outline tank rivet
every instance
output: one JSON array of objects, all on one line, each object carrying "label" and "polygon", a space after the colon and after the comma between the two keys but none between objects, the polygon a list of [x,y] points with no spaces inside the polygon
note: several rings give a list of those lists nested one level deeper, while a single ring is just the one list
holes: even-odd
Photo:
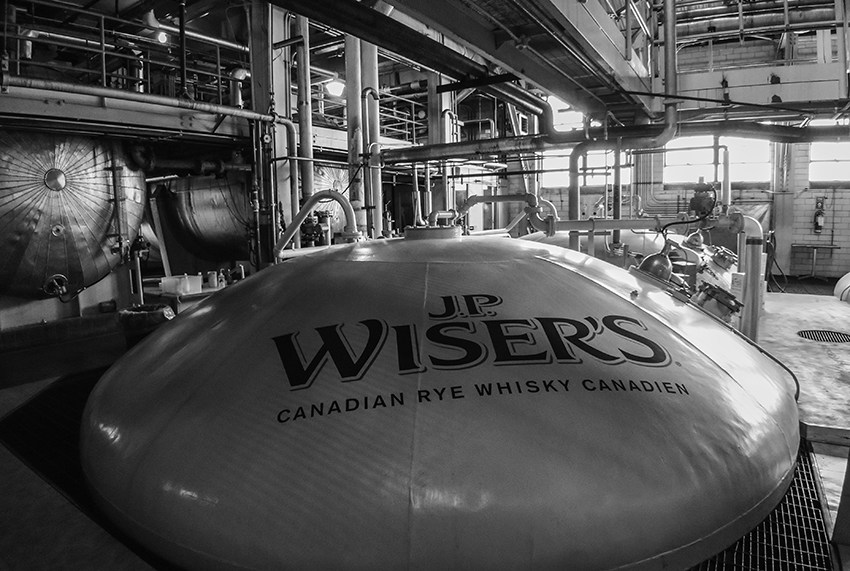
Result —
[{"label": "tank rivet", "polygon": [[65,174],[62,170],[55,168],[51,168],[44,174],[44,182],[47,187],[55,191],[60,191],[64,189],[66,185],[66,178]]}]

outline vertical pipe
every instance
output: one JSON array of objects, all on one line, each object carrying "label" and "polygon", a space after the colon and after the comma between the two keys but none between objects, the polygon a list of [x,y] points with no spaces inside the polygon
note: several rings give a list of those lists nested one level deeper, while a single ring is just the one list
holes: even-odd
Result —
[{"label": "vertical pipe", "polygon": [[100,37],[101,73],[101,85],[104,87],[108,87],[106,62],[105,35],[105,21],[102,15],[99,17]]},{"label": "vertical pipe", "polygon": [[842,95],[846,97],[850,91],[848,88],[848,66],[850,62],[848,62],[847,45],[847,35],[848,17],[845,4],[845,0],[835,0],[836,18],[842,25],[836,29],[839,60],[842,65],[842,71],[839,77],[840,86]]},{"label": "vertical pipe", "polygon": [[[264,125],[264,129],[270,136],[270,143],[266,146],[267,151],[264,155],[264,163],[268,173],[269,185],[269,194],[268,207],[270,222],[269,241],[270,239],[269,250],[271,251],[276,243],[281,225],[281,214],[279,208],[280,201],[279,196],[279,188],[278,179],[275,167],[269,159],[276,147],[276,131],[274,124]],[[274,258],[272,257],[270,262],[274,263]]]},{"label": "vertical pipe", "polygon": [[124,233],[127,226],[125,206],[124,202],[125,195],[120,173],[122,169],[117,160],[117,145],[113,145],[111,167],[113,187],[113,200],[115,211],[115,232],[117,239],[118,253],[122,261],[125,260],[125,256],[127,248],[124,238]]},{"label": "vertical pipe", "polygon": [[[365,99],[365,109],[363,118],[365,131],[371,148],[364,148],[365,152],[371,155],[376,151],[380,136],[380,115],[379,104],[377,95],[379,87],[378,80],[378,61],[377,46],[367,42],[361,42],[361,51],[362,85],[364,91],[370,88],[374,90],[373,97]],[[374,229],[374,237],[381,237],[383,233],[383,215],[382,171],[380,167],[371,163],[366,174],[370,179],[369,192],[371,196],[372,216],[371,224]]]},{"label": "vertical pipe", "polygon": [[216,103],[220,104],[224,104],[223,88],[224,78],[222,72],[221,59],[221,55],[220,46],[216,45],[215,48],[216,66],[217,82],[216,80],[217,88],[217,96]]},{"label": "vertical pipe", "polygon": [[431,187],[431,174],[430,165],[426,160],[424,167],[425,167],[424,180],[425,189],[424,194],[424,209],[426,214],[430,214],[433,210],[433,199]]},{"label": "vertical pipe", "polygon": [[[444,137],[445,133],[445,129],[443,128],[444,118],[442,114],[443,106],[443,102],[446,96],[437,92],[437,87],[442,83],[442,79],[441,75],[431,72],[427,72],[427,110],[428,132],[428,144],[431,145],[448,142]],[[430,185],[430,168],[426,162],[426,183],[428,187],[426,191],[426,215],[433,211],[433,203],[434,199]],[[443,179],[443,185],[442,190],[445,196],[448,192],[447,186],[447,181]],[[440,163],[436,163],[445,171],[445,160]]]},{"label": "vertical pipe", "polygon": [[361,40],[355,36],[345,35],[345,65],[348,159],[350,183],[349,192],[349,199],[354,209],[358,229],[364,236],[368,234],[364,196],[362,163],[363,147],[362,141],[363,131],[363,123],[360,96],[362,89],[361,54]]},{"label": "vertical pipe", "polygon": [[260,141],[261,135],[261,128],[259,122],[250,122],[249,125],[252,143],[253,161],[253,166],[251,190],[251,201],[254,229],[253,240],[254,250],[256,253],[256,270],[263,268],[265,258],[264,244],[262,239],[261,202],[260,192],[261,186],[260,179],[263,167],[261,145]]},{"label": "vertical pipe", "polygon": [[[621,172],[622,166],[621,161],[622,143],[622,139],[618,137],[614,152],[615,153],[613,166],[614,170],[613,191],[613,218],[617,220],[622,219],[622,210],[621,206],[622,198],[622,187]],[[618,229],[613,231],[612,239],[613,243],[618,244],[621,240],[621,231]]]},{"label": "vertical pipe", "polygon": [[731,204],[731,184],[730,161],[730,155],[728,147],[723,147],[723,177],[721,189],[721,201],[722,211],[725,213],[728,208]]},{"label": "vertical pipe", "polygon": [[418,167],[415,162],[412,166],[412,192],[413,202],[414,226],[424,226],[425,224],[422,214],[421,195],[419,185],[419,180]]},{"label": "vertical pipe", "polygon": [[185,0],[180,0],[179,7],[179,31],[180,53],[181,87],[181,96],[185,97],[189,97],[188,86],[187,56],[186,27],[186,4]]},{"label": "vertical pipe", "polygon": [[626,4],[624,8],[625,16],[625,57],[627,61],[631,59],[632,45],[632,34],[631,30],[632,26],[632,12],[631,14],[632,4],[630,0],[626,0]]},{"label": "vertical pipe", "polygon": [[303,159],[300,164],[301,170],[301,191],[303,199],[309,198],[313,193],[313,135],[310,72],[310,53],[309,22],[307,18],[299,15],[296,19],[296,35],[302,36],[302,41],[297,44],[296,51],[297,62],[298,112],[300,142],[299,147],[299,156]]},{"label": "vertical pipe", "polygon": [[713,164],[714,172],[713,181],[719,181],[719,172],[720,155],[719,136],[715,135],[713,138]]},{"label": "vertical pipe", "polygon": [[[292,64],[293,46],[289,45],[286,52],[287,56],[284,60],[284,106],[285,108],[283,116],[290,119],[292,118],[292,93],[291,72]],[[284,17],[283,27],[284,29],[284,39],[288,40],[292,38],[292,21],[295,17],[291,12],[287,12]],[[293,143],[293,149],[295,148]]]}]

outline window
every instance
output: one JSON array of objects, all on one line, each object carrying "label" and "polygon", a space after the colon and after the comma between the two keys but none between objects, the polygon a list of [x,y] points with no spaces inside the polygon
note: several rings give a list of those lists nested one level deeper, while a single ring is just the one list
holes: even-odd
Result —
[{"label": "window", "polygon": [[[579,182],[581,186],[595,186],[612,185],[614,181],[613,167],[614,161],[613,151],[592,151],[587,153],[585,162],[580,163],[580,172],[583,165],[587,166],[587,171],[581,174]],[[542,155],[544,172],[541,178],[541,186],[546,188],[565,187],[569,186],[569,168],[571,149],[544,151]],[[621,156],[621,184],[626,185],[631,182],[631,169],[626,166],[627,156],[624,152]]]},{"label": "window", "polygon": [[812,142],[810,150],[809,181],[845,181],[850,180],[850,142]]},{"label": "window", "polygon": [[[670,142],[666,147],[669,151],[665,154],[664,183],[697,183],[701,178],[706,182],[716,182],[715,177],[722,178],[722,151],[719,160],[720,165],[715,176],[714,151],[714,139],[711,135],[697,137],[683,137]],[[732,182],[769,182],[771,178],[770,145],[769,141],[732,137],[720,137],[719,144],[728,148],[730,155],[730,174]]]}]

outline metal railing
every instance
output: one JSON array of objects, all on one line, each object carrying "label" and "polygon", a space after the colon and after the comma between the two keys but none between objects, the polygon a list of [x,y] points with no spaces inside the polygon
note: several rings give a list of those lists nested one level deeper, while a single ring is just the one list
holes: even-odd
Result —
[{"label": "metal railing", "polygon": [[[178,30],[170,25],[154,25],[109,16],[65,3],[46,0],[10,0],[3,30],[4,49],[11,74],[169,96],[183,95],[195,100],[227,105],[233,87],[250,90],[249,82],[241,85],[231,79],[231,70],[250,67],[247,49],[233,43],[204,37],[197,34],[187,35],[185,55],[181,50]],[[184,67],[187,81],[181,86]]]}]

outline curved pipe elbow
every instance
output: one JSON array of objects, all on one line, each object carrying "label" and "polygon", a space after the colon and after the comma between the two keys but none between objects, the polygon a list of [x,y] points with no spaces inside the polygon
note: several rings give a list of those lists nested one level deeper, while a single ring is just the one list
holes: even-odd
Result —
[{"label": "curved pipe elbow", "polygon": [[361,99],[366,100],[370,95],[377,101],[381,100],[379,94],[374,87],[368,86],[362,90],[361,95]]},{"label": "curved pipe elbow", "polygon": [[321,200],[330,199],[335,200],[342,208],[346,221],[343,236],[349,240],[355,240],[360,237],[360,233],[356,228],[356,222],[354,210],[347,198],[339,192],[331,190],[323,190],[314,193],[306,200],[304,205],[287,228],[275,245],[273,251],[274,259],[280,259],[284,249],[295,235],[300,229],[301,225],[313,209]]},{"label": "curved pipe elbow", "polygon": [[544,219],[539,215],[539,210],[534,207],[528,207],[526,210],[526,218],[535,230],[544,232],[548,236],[554,235],[554,224],[552,224],[553,219],[551,216]]},{"label": "curved pipe elbow", "polygon": [[743,231],[747,237],[754,237],[763,238],[764,236],[763,229],[760,223],[754,218],[750,216],[743,215]]},{"label": "curved pipe elbow", "polygon": [[435,210],[428,214],[428,226],[436,226],[438,221],[447,219],[453,221],[457,219],[458,215],[458,211],[452,210],[440,211],[442,210]]}]

